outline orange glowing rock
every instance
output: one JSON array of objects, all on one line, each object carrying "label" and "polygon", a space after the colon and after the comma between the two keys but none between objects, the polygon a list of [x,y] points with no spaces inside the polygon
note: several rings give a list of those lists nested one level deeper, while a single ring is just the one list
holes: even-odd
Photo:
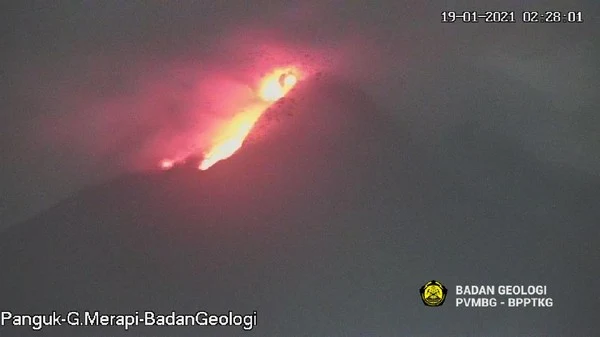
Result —
[{"label": "orange glowing rock", "polygon": [[175,163],[173,160],[169,159],[163,159],[159,164],[160,168],[163,170],[167,170],[172,169]]},{"label": "orange glowing rock", "polygon": [[220,161],[228,158],[236,152],[240,148],[256,122],[262,114],[265,111],[275,102],[286,95],[296,84],[298,80],[296,72],[291,69],[277,69],[263,78],[258,89],[258,95],[262,102],[249,107],[237,114],[225,128],[219,132],[210,150],[204,154],[204,158],[198,168],[201,170],[206,170],[216,163]]}]

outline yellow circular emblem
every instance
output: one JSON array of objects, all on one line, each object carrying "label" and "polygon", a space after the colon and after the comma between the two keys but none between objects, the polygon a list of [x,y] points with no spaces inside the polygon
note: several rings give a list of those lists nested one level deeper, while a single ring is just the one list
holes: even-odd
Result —
[{"label": "yellow circular emblem", "polygon": [[441,306],[444,302],[447,294],[447,290],[443,284],[438,281],[433,280],[428,282],[420,288],[420,292],[421,298],[423,302],[426,306]]}]

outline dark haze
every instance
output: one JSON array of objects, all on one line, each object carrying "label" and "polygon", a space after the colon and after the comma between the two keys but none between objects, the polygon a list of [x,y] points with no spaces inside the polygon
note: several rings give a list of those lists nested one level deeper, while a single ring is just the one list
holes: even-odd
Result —
[{"label": "dark haze", "polygon": [[[441,142],[445,134],[471,120],[515,143],[530,154],[546,162],[559,163],[597,174],[600,166],[598,159],[598,120],[594,115],[598,102],[598,37],[594,22],[598,9],[594,1],[533,1],[524,8],[520,1],[488,1],[484,7],[477,1],[428,2],[418,3],[396,1],[373,6],[360,2],[332,1],[327,4],[302,1],[239,3],[136,1],[55,1],[51,4],[35,1],[3,2],[2,65],[2,130],[0,144],[2,155],[2,192],[0,196],[0,219],[3,227],[59,200],[82,186],[97,182],[138,165],[147,167],[154,155],[147,149],[190,136],[190,127],[210,125],[215,113],[198,114],[216,99],[202,87],[202,79],[217,73],[218,81],[239,81],[232,85],[254,81],[256,76],[244,77],[258,61],[270,58],[259,49],[267,43],[294,53],[311,55],[313,65],[335,71],[357,83],[403,125],[407,125],[412,137],[432,147]],[[443,25],[439,22],[441,10],[498,8],[520,10],[535,8],[582,10],[588,23],[581,25]]]}]

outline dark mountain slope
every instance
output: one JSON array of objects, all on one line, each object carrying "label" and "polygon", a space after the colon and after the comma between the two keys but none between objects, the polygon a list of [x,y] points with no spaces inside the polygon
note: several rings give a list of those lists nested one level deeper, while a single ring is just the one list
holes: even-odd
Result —
[{"label": "dark mountain slope", "polygon": [[[330,319],[343,320],[342,313],[331,312],[335,298],[347,302],[346,310],[361,313],[361,300],[349,296],[366,297],[364,282],[371,283],[372,267],[363,251],[377,247],[367,230],[372,224],[366,211],[378,209],[377,199],[392,199],[393,155],[407,156],[399,146],[404,144],[378,113],[376,105],[358,89],[346,86],[337,80],[327,78],[301,85],[287,99],[271,109],[258,124],[247,144],[235,155],[204,172],[184,167],[166,173],[123,176],[102,186],[92,187],[4,234],[0,242],[2,268],[11,276],[3,278],[2,307],[18,312],[87,309],[121,312],[149,309],[166,312],[173,310],[249,311],[258,310],[261,320],[258,335],[281,335],[287,327],[300,332],[313,320],[314,299],[327,299],[321,315],[333,315]],[[46,333],[86,335],[94,328],[47,328]],[[209,335],[223,331],[230,335],[241,329],[200,330],[196,327],[188,331]],[[322,316],[321,322],[314,322],[315,332],[330,329],[327,316]],[[343,278],[354,272],[363,280],[358,283]],[[148,332],[140,328],[130,333],[147,336]],[[374,287],[366,293],[380,292]],[[409,168],[399,159],[400,167]]]},{"label": "dark mountain slope", "polygon": [[[43,336],[218,336],[222,335],[291,336],[433,335],[443,326],[449,335],[481,335],[489,331],[501,331],[505,334],[568,331],[574,303],[560,291],[567,284],[554,281],[561,273],[574,272],[571,258],[598,257],[584,231],[593,233],[594,212],[571,198],[598,195],[596,182],[584,188],[583,181],[557,182],[552,172],[540,170],[534,160],[519,156],[519,151],[496,143],[492,135],[475,134],[476,141],[463,140],[443,146],[439,152],[419,149],[379,111],[377,105],[358,88],[332,77],[303,83],[260,120],[247,143],[237,154],[204,172],[185,167],[166,172],[128,175],[86,190],[0,236],[0,269],[3,273],[0,291],[0,309],[26,313],[74,310],[99,310],[112,313],[129,313],[138,310],[193,312],[204,309],[216,313],[232,310],[243,314],[257,309],[260,320],[254,332],[247,333],[238,328],[133,328],[127,333],[116,327],[47,328]],[[454,309],[453,296],[444,307],[432,310],[421,305],[417,289],[430,278],[439,278],[450,287],[457,284],[547,283],[557,301],[557,309],[527,312],[502,308],[471,310]],[[554,238],[557,233],[581,238],[580,245],[562,244]],[[28,336],[29,329],[0,328],[0,335]],[[575,227],[565,227],[574,211],[582,213]],[[447,163],[470,163],[460,171]],[[585,284],[590,278],[578,276],[576,285]],[[578,265],[591,272],[592,262]],[[499,153],[499,157],[485,157],[485,153]]]}]

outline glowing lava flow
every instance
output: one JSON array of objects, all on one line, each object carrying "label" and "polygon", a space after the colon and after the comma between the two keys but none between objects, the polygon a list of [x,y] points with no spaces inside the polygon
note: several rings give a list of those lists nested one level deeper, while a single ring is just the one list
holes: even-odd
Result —
[{"label": "glowing lava flow", "polygon": [[228,158],[242,146],[243,142],[260,116],[264,110],[264,104],[261,104],[254,107],[252,107],[234,117],[234,119],[229,123],[225,129],[221,130],[221,134],[211,149],[205,153],[204,158],[198,168],[201,170],[206,170],[217,162]]},{"label": "glowing lava flow", "polygon": [[204,154],[204,158],[198,168],[201,170],[206,170],[216,163],[220,161],[228,158],[236,152],[241,146],[257,120],[274,102],[283,97],[294,87],[298,79],[290,70],[285,70],[278,69],[266,76],[262,81],[258,91],[258,95],[262,101],[252,106],[248,107],[233,118],[226,128],[222,130],[213,145],[211,149]]}]

